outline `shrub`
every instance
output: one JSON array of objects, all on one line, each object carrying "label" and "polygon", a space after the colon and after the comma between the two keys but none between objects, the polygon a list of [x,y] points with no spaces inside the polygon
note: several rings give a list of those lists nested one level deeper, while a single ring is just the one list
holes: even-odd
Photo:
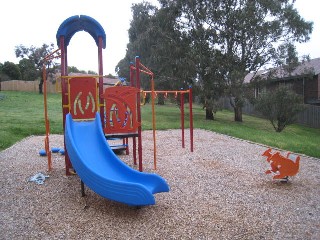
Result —
[{"label": "shrub", "polygon": [[281,132],[287,126],[295,122],[297,114],[304,109],[303,104],[303,100],[301,96],[295,93],[291,90],[285,86],[281,86],[274,91],[269,91],[261,95],[257,100],[255,104],[255,109],[262,114],[265,118],[269,120],[276,131],[277,132]]}]

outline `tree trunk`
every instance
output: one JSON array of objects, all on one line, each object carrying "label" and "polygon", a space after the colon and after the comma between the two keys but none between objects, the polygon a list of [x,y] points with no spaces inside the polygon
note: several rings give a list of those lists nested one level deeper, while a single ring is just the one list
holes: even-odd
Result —
[{"label": "tree trunk", "polygon": [[158,97],[158,105],[164,105],[165,104],[163,95],[159,94]]},{"label": "tree trunk", "polygon": [[39,94],[43,94],[43,89],[42,91],[43,84],[43,80],[41,80],[39,84]]},{"label": "tree trunk", "polygon": [[237,122],[242,122],[242,107],[236,106],[234,108],[234,120]]},{"label": "tree trunk", "polygon": [[214,117],[213,110],[207,107],[206,108],[206,120],[214,120]]}]

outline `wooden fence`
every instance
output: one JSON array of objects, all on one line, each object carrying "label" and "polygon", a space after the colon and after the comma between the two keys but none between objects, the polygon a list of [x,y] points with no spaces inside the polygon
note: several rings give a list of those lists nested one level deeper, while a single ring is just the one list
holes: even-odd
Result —
[{"label": "wooden fence", "polygon": [[[17,91],[34,92],[38,92],[39,90],[39,85],[40,81],[36,80],[37,81],[31,81],[15,80],[12,80],[8,81],[4,81],[0,83],[1,85],[1,90],[6,91]],[[47,92],[50,93],[57,93],[56,84],[52,84],[51,82],[47,82]]]},{"label": "wooden fence", "polygon": [[308,126],[316,128],[320,128],[320,106],[318,106],[306,104],[305,107],[306,107],[305,111],[301,112],[297,117],[297,123]]},{"label": "wooden fence", "polygon": [[[305,110],[297,115],[297,118],[296,123],[299,124],[314,128],[320,128],[320,106],[305,104]],[[254,107],[251,103],[247,102],[246,102],[242,110],[244,114],[250,115],[257,116],[261,117],[261,113],[260,115],[257,111],[255,111]],[[224,98],[222,99],[221,100],[222,108],[232,110],[233,112],[233,109],[228,98]]]}]

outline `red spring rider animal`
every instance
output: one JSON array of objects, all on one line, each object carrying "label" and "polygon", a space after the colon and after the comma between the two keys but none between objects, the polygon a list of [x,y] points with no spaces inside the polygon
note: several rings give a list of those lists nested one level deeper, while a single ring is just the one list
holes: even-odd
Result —
[{"label": "red spring rider animal", "polygon": [[288,177],[291,176],[295,176],[298,172],[299,170],[300,156],[297,156],[295,160],[293,160],[289,158],[290,152],[288,152],[286,157],[283,156],[279,153],[281,152],[271,153],[272,149],[270,148],[269,148],[261,155],[267,157],[267,162],[271,163],[270,164],[271,169],[267,170],[265,173],[267,174],[274,173],[273,179],[282,179],[288,181]]}]

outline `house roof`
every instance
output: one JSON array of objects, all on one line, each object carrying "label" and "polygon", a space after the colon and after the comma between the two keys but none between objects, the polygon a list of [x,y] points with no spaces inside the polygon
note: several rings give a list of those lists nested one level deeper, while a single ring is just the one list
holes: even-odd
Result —
[{"label": "house roof", "polygon": [[[103,79],[103,84],[106,85],[112,85],[110,86],[117,84],[115,83],[119,82],[119,78],[109,78],[104,76]],[[78,73],[70,72],[72,73],[68,73],[68,76],[98,76],[96,75],[90,74]]]},{"label": "house roof", "polygon": [[320,73],[320,58],[316,58],[308,61],[304,61],[299,64],[290,74],[281,67],[277,68],[273,68],[265,70],[259,70],[256,74],[252,72],[247,74],[244,80],[245,83],[250,83],[254,76],[255,77],[270,77],[271,72],[272,74],[272,78],[275,79],[283,79],[301,76],[303,76],[307,74],[319,75]]}]

